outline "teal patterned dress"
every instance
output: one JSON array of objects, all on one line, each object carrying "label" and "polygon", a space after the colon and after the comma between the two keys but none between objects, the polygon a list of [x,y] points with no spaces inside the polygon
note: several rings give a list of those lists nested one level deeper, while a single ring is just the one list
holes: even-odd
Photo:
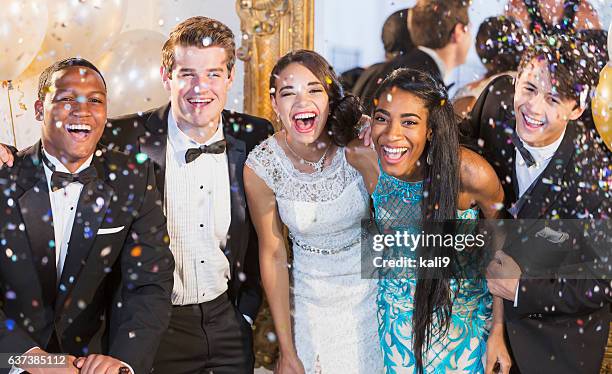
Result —
[{"label": "teal patterned dress", "polygon": [[[452,309],[451,321],[447,334],[436,334],[435,329],[438,325],[435,319],[432,340],[423,358],[424,373],[484,373],[483,361],[491,318],[491,297],[483,277],[467,277],[462,279],[459,293],[457,294],[458,279],[451,279],[451,289],[455,297]],[[416,372],[415,358],[412,349],[412,321],[414,306],[414,295],[417,280],[414,268],[395,268],[390,272],[381,272],[378,288],[378,323],[379,337],[383,355],[385,373],[390,374]],[[373,197],[376,223],[380,231],[399,230],[417,234],[421,232],[421,203],[423,195],[423,182],[406,182],[388,175],[382,170]],[[478,212],[473,209],[457,212],[460,219],[477,219]],[[406,251],[414,256],[415,252]]]}]

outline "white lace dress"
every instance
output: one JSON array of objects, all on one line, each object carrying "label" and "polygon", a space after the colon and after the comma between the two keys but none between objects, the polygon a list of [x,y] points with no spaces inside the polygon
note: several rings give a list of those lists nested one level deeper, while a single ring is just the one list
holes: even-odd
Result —
[{"label": "white lace dress", "polygon": [[361,176],[346,160],[343,147],[338,150],[329,166],[319,173],[309,174],[298,171],[286,156],[274,137],[270,137],[251,152],[246,163],[275,193],[280,218],[289,229],[293,244],[293,261],[290,269],[292,278],[291,293],[294,338],[298,355],[304,365],[306,373],[334,374],[339,373],[382,373],[382,358],[377,334],[376,279],[361,279],[360,221],[368,215],[368,195]]}]

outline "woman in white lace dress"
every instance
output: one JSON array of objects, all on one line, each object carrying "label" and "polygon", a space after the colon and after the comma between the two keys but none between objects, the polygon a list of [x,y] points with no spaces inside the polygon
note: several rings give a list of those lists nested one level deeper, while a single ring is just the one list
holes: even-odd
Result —
[{"label": "woman in white lace dress", "polygon": [[[347,158],[344,146],[356,136],[356,128],[361,116],[358,100],[350,96],[345,97],[335,74],[326,61],[316,52],[301,50],[289,54],[280,59],[273,70],[270,82],[272,103],[284,129],[266,140],[249,154],[244,173],[246,192],[251,215],[259,237],[260,265],[263,284],[270,306],[280,347],[280,355],[276,373],[377,373],[382,371],[382,361],[377,336],[376,311],[376,281],[361,276],[360,221],[368,216],[369,198],[361,176]],[[282,224],[288,227],[293,248],[292,260],[287,259]]]}]

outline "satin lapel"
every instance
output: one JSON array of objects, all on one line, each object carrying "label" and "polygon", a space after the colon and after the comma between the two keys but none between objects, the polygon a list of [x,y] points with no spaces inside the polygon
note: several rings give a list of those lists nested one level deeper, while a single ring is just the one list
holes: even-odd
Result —
[{"label": "satin lapel", "polygon": [[538,178],[533,190],[529,193],[525,194],[526,201],[518,212],[518,218],[544,218],[550,207],[556,200],[562,188],[564,176],[575,152],[575,147],[574,140],[577,139],[577,128],[578,124],[572,121],[568,125],[562,141],[546,168]]},{"label": "satin lapel", "polygon": [[80,272],[85,264],[98,230],[105,216],[115,190],[108,184],[104,182],[104,177],[110,173],[105,166],[103,157],[94,157],[92,162],[98,173],[98,179],[84,186],[80,195],[78,203],[65,262],[61,277],[56,305],[56,310],[61,310],[67,298],[70,294],[75,284],[77,284]]},{"label": "satin lapel", "polygon": [[235,254],[243,247],[244,239],[249,236],[244,233],[249,231],[245,226],[246,216],[246,198],[244,189],[243,174],[243,170],[246,159],[246,146],[244,142],[233,137],[225,132],[225,138],[227,142],[227,152],[231,202],[231,221],[228,234],[229,236],[227,244],[229,251],[225,251],[227,256],[231,256]]},{"label": "satin lapel", "polygon": [[168,116],[170,109],[170,105],[168,104],[150,115],[145,124],[145,128],[147,129],[147,133],[139,138],[141,152],[147,154],[148,158],[153,161],[157,187],[163,199],[164,193],[167,139]]},{"label": "satin lapel", "polygon": [[[24,191],[18,198],[19,206],[30,248],[14,248],[18,258],[22,257],[19,252],[25,253],[25,258],[31,258],[35,277],[38,281],[33,283],[33,287],[40,287],[40,291],[46,301],[52,303],[55,297],[55,285],[42,285],[35,265],[40,261],[44,254],[53,255],[54,239],[53,221],[48,188],[43,166],[39,159],[40,142],[25,152],[27,157],[31,158],[32,163],[21,168],[16,184]],[[56,261],[53,256],[49,261]],[[55,265],[51,264],[52,268],[55,269]]]}]

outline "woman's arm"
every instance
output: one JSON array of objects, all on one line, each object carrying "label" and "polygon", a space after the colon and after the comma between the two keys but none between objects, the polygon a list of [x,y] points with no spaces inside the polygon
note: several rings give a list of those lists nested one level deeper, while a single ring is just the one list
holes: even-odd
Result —
[{"label": "woman's arm", "polygon": [[477,205],[482,212],[485,218],[495,218],[500,217],[503,209],[504,192],[500,182],[492,166],[482,157],[476,153],[466,148],[462,147],[460,152],[461,156],[460,176],[461,182],[461,189],[459,203],[459,209],[465,209],[471,207],[465,205]]},{"label": "woman's arm", "polygon": [[[474,152],[461,147],[461,178],[462,192],[469,196],[468,200],[473,201],[480,209],[486,218],[496,218],[500,216],[503,208],[504,193],[500,182],[494,170],[486,160]],[[511,360],[505,344],[504,333],[504,307],[502,298],[494,296],[493,301],[493,323],[487,343],[486,373],[496,373],[496,363],[499,363],[499,373],[508,373],[511,365]]]},{"label": "woman's arm", "polygon": [[288,261],[281,220],[278,214],[274,192],[266,184],[253,170],[245,165],[244,172],[244,182],[251,219],[258,234],[260,267],[262,283],[267,297],[274,323],[276,334],[280,345],[281,359],[284,363],[278,370],[279,372],[304,373],[298,359],[292,336],[290,313]]}]

